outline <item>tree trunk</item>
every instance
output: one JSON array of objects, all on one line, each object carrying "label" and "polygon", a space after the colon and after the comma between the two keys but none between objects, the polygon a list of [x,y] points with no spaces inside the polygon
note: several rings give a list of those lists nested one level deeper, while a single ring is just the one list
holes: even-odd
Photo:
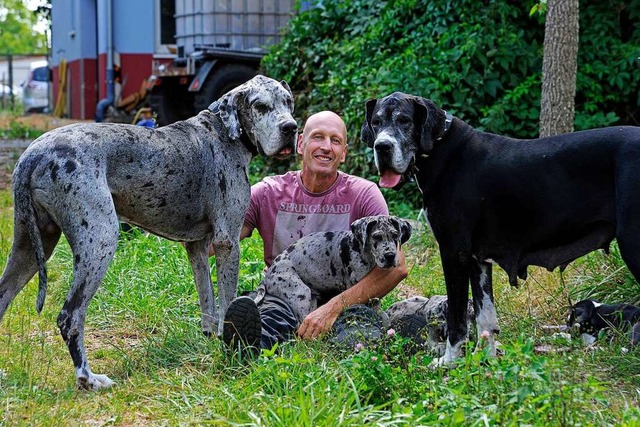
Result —
[{"label": "tree trunk", "polygon": [[540,117],[540,137],[550,136],[573,131],[573,125],[575,113],[575,101],[577,66],[577,57],[579,37],[579,0],[548,0],[548,8],[546,17],[542,77],[541,112]]}]

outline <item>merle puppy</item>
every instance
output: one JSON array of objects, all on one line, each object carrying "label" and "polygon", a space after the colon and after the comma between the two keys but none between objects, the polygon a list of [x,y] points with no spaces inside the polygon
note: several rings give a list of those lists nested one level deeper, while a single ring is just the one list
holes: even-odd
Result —
[{"label": "merle puppy", "polygon": [[[446,318],[448,309],[448,303],[446,295],[433,295],[429,297],[416,296],[394,303],[385,312],[389,318],[390,325],[402,336],[415,337],[415,341],[426,350],[440,356],[444,355],[446,348],[446,343],[448,335]],[[467,311],[468,328],[471,328],[474,321],[474,312],[472,304],[469,300]]]},{"label": "merle puppy", "polygon": [[275,258],[273,263],[267,271],[258,291],[259,295],[265,293],[276,296],[287,302],[300,322],[310,313],[317,308],[319,300],[325,300],[327,295],[337,295],[357,283],[376,266],[384,269],[397,266],[397,254],[399,247],[411,237],[411,226],[407,221],[393,216],[370,216],[353,221],[349,231],[317,232],[303,237],[291,245],[282,253]]}]

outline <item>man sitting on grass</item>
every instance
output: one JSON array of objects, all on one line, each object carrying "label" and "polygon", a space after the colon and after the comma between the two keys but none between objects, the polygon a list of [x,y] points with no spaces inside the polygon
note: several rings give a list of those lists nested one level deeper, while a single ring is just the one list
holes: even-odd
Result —
[{"label": "man sitting on grass", "polygon": [[[252,187],[250,204],[240,238],[249,237],[256,228],[263,239],[265,264],[269,267],[276,256],[297,239],[312,232],[347,230],[355,219],[376,215],[388,215],[387,205],[378,187],[370,181],[338,171],[339,165],[345,161],[347,150],[347,132],[343,120],[334,112],[324,111],[309,117],[298,140],[297,151],[302,157],[302,170],[266,178]],[[325,336],[335,327],[337,333],[345,328],[344,324],[336,325],[336,320],[356,317],[367,328],[374,327],[375,331],[369,331],[369,335],[379,335],[382,328],[381,318],[375,311],[365,305],[389,293],[407,274],[404,254],[399,250],[399,265],[390,269],[375,268],[354,286],[337,295],[330,296],[299,324],[290,307],[279,298],[268,294],[255,300],[247,296],[238,297],[231,304],[226,314],[223,340],[228,346],[243,345],[250,348],[272,348],[275,343],[290,339],[296,330],[298,338],[310,340]]]}]

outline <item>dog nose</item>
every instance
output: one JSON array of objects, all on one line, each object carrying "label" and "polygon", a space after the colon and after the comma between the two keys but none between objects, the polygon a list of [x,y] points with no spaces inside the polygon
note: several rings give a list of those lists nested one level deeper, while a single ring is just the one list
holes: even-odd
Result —
[{"label": "dog nose", "polygon": [[394,252],[389,252],[384,255],[386,265],[395,265],[395,261],[396,253]]},{"label": "dog nose", "polygon": [[280,131],[284,134],[293,134],[297,133],[297,124],[294,122],[287,122],[280,124]]},{"label": "dog nose", "polygon": [[374,147],[375,150],[382,153],[387,153],[391,151],[393,147],[391,141],[387,140],[381,140],[375,142]]}]

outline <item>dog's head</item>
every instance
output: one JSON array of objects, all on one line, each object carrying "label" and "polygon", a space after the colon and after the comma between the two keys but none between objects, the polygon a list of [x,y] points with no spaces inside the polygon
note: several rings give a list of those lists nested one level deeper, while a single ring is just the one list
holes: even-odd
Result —
[{"label": "dog's head", "polygon": [[411,235],[411,225],[405,220],[392,216],[372,216],[359,219],[351,223],[351,231],[362,246],[362,253],[371,256],[378,267],[383,268],[389,268],[397,266],[398,262],[397,257],[398,248],[409,239]]},{"label": "dog's head", "polygon": [[278,82],[262,75],[258,75],[247,82],[233,89],[211,104],[209,109],[217,113],[227,129],[230,139],[235,140],[240,139],[247,144],[251,144],[261,154],[268,156],[285,156],[293,153],[297,136],[297,124],[292,115],[294,107],[293,93],[285,81]]},{"label": "dog's head", "polygon": [[361,140],[374,149],[374,160],[380,174],[380,186],[390,188],[394,187],[399,183],[402,176],[411,172],[413,162],[416,155],[429,154],[433,147],[436,140],[442,137],[451,122],[445,111],[439,108],[428,99],[396,92],[379,100],[373,99],[366,102],[366,118],[361,131]]},{"label": "dog's head", "polygon": [[576,329],[582,333],[594,332],[592,322],[597,313],[597,308],[603,305],[591,299],[586,299],[576,303],[571,307],[570,312],[567,318],[567,326],[571,329]]}]

